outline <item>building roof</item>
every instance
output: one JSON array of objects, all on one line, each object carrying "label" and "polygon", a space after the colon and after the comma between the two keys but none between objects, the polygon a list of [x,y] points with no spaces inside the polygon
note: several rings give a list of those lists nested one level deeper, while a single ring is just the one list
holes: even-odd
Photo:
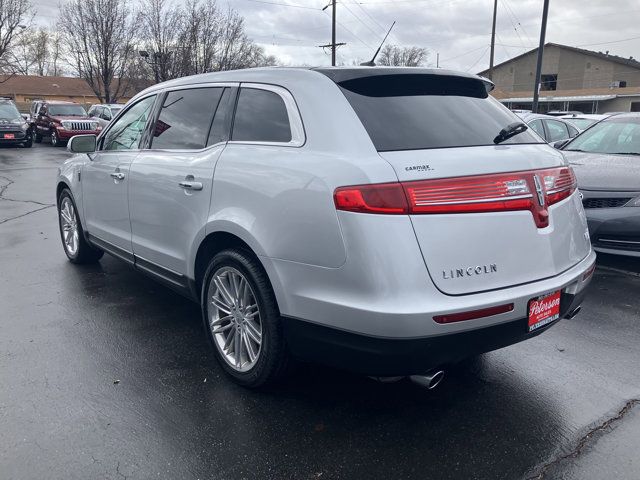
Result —
[{"label": "building roof", "polygon": [[[90,97],[95,97],[95,94],[83,78],[73,77],[47,76],[23,75],[0,75],[0,96],[12,95],[16,94],[37,97],[51,96]],[[129,97],[130,95],[149,85],[136,85],[133,92],[127,92],[123,95]]]},{"label": "building roof", "polygon": [[[584,101],[607,100],[619,97],[630,96],[640,96],[640,87],[610,88],[591,88],[587,89],[540,91],[540,101],[546,102],[557,101]],[[533,91],[533,85],[531,90],[514,92],[507,92],[497,89],[492,92],[492,96],[501,101],[516,102],[528,102],[532,101]]]},{"label": "building roof", "polygon": [[[632,58],[626,58],[606,53],[593,51],[555,43],[546,43],[544,48],[551,47],[557,47],[563,49],[609,61],[630,67],[640,69],[640,62]],[[512,58],[494,66],[494,69],[519,59],[532,53],[537,52],[538,48],[535,48],[522,54]],[[484,75],[488,74],[489,68],[479,73],[479,75]]]},{"label": "building roof", "polygon": [[10,76],[4,75],[0,77],[0,95],[10,95],[15,94],[39,96],[52,96],[56,95],[69,96],[96,96],[84,79],[73,77],[35,76],[29,75],[18,75]]}]

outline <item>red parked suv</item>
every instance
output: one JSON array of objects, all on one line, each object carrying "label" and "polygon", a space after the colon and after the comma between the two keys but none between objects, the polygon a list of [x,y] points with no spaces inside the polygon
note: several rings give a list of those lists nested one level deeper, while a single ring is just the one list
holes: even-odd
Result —
[{"label": "red parked suv", "polygon": [[93,134],[98,135],[102,129],[97,121],[89,117],[83,107],[79,104],[73,102],[61,101],[44,101],[40,107],[38,114],[35,120],[35,135],[34,139],[36,143],[40,143],[43,137],[50,137],[52,146],[57,146],[64,145],[72,136],[83,134]]}]

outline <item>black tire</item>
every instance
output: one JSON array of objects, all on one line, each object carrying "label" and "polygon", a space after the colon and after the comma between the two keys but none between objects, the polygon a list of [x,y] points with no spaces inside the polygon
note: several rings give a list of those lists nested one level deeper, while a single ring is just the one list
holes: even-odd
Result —
[{"label": "black tire", "polygon": [[[61,239],[65,253],[70,261],[75,264],[80,264],[95,263],[104,255],[104,251],[96,248],[89,244],[84,237],[84,233],[80,219],[77,213],[76,204],[70,191],[66,188],[61,192],[57,202],[58,216],[58,220]],[[77,226],[77,248],[71,249],[65,241],[65,235],[63,231],[63,218],[61,211],[67,198],[73,208]]]},{"label": "black tire", "polygon": [[31,148],[33,143],[33,137],[31,132],[28,132],[28,136],[27,140],[23,143],[23,146],[26,148]]},{"label": "black tire", "polygon": [[43,138],[40,134],[36,132],[34,136],[34,139],[35,143],[41,143]]},{"label": "black tire", "polygon": [[50,135],[50,140],[51,144],[53,147],[57,147],[61,145],[58,134],[56,129],[55,128],[51,130]]},{"label": "black tire", "polygon": [[[290,370],[290,357],[284,336],[282,322],[274,293],[268,278],[262,267],[251,253],[240,249],[229,249],[216,254],[210,261],[203,280],[201,295],[201,305],[204,327],[218,362],[225,371],[237,383],[248,388],[257,388],[272,384],[283,378]],[[239,371],[230,365],[221,352],[212,332],[212,328],[209,319],[209,287],[215,274],[224,268],[230,268],[241,273],[247,281],[257,304],[262,333],[260,349],[254,365],[247,371]]]}]

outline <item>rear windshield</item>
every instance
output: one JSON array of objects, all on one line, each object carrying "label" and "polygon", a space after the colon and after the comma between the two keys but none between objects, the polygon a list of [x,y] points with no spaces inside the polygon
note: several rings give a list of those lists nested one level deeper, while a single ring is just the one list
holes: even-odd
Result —
[{"label": "rear windshield", "polygon": [[[341,81],[338,85],[362,122],[378,151],[388,151],[494,145],[494,139],[505,126],[521,120],[487,93],[484,84],[477,79],[442,75],[405,74],[401,75],[378,75]],[[526,131],[503,142],[501,144],[542,143],[537,136]]]}]

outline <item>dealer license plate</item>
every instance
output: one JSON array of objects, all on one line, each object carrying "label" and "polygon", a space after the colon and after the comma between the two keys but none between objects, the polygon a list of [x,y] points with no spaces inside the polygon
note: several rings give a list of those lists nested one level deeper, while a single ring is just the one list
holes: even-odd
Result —
[{"label": "dealer license plate", "polygon": [[5,133],[4,136],[5,139],[15,139],[15,134],[11,133]]},{"label": "dealer license plate", "polygon": [[561,290],[532,299],[529,303],[528,322],[528,331],[531,332],[548,324],[558,319],[560,314],[560,308]]}]

